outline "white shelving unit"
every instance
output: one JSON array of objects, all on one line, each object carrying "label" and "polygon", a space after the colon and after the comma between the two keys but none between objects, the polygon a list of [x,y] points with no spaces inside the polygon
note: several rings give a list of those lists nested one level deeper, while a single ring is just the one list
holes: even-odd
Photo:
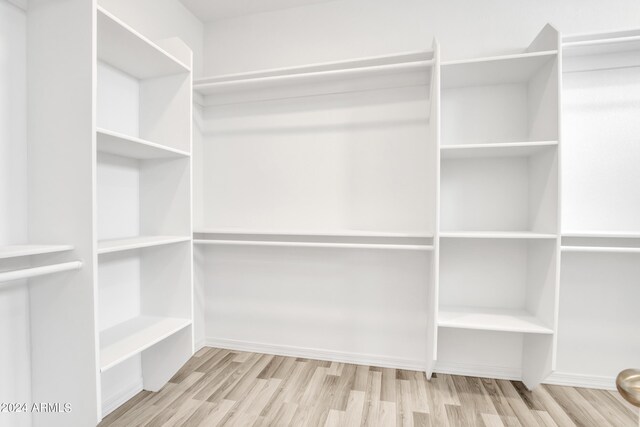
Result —
[{"label": "white shelving unit", "polygon": [[[435,371],[521,379],[530,389],[542,382],[553,369],[557,304],[559,248],[559,183],[558,170],[560,75],[559,34],[547,25],[525,53],[504,56],[444,62],[441,66],[441,108],[439,228],[436,238],[439,263],[436,297]],[[512,356],[520,354],[520,361]]]},{"label": "white shelving unit", "polygon": [[193,353],[193,313],[191,195],[191,51],[179,41],[169,39],[155,44],[105,10],[98,7],[97,34],[98,77],[97,94],[97,148],[98,286],[99,366],[102,402],[101,415],[106,415],[121,403],[123,393],[131,393],[131,383],[142,377],[142,388],[153,391],[159,390]]},{"label": "white shelving unit", "polygon": [[557,346],[557,370],[548,380],[553,383],[582,385],[615,389],[615,377],[619,371],[637,363],[640,341],[627,338],[637,335],[631,330],[640,322],[635,303],[640,297],[638,282],[640,275],[640,173],[636,164],[640,154],[640,127],[638,123],[640,92],[640,30],[609,33],[575,35],[563,37],[563,83],[562,254],[561,286]]}]

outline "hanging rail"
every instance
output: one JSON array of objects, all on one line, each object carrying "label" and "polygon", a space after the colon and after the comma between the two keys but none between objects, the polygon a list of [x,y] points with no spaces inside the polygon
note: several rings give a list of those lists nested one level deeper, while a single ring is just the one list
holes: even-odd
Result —
[{"label": "hanging rail", "polygon": [[0,283],[5,282],[42,276],[44,275],[61,272],[80,269],[82,266],[82,261],[71,261],[73,262],[68,262],[44,266],[15,270],[0,273]]}]

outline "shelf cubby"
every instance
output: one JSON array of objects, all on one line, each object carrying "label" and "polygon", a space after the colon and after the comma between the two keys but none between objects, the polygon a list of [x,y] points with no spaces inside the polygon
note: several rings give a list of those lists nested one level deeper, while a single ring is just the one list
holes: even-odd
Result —
[{"label": "shelf cubby", "polygon": [[505,56],[446,62],[442,64],[442,122],[441,146],[472,144],[490,144],[547,141],[554,141],[558,139],[558,53],[557,48],[552,50],[529,52]]},{"label": "shelf cubby", "polygon": [[186,59],[182,62],[157,45],[142,36],[103,9],[98,8],[97,122],[98,128],[98,149],[135,158],[170,157],[185,155],[190,152],[191,124],[191,52],[186,48],[176,49],[173,43],[165,42]]},{"label": "shelf cubby", "polygon": [[557,207],[558,193],[558,153],[556,145],[550,145],[526,156],[495,157],[481,156],[473,157],[443,156],[441,164],[441,196],[440,200],[441,232],[444,236],[448,235],[462,237],[482,237],[483,233],[505,238],[512,237],[546,238],[557,233],[558,211]]}]

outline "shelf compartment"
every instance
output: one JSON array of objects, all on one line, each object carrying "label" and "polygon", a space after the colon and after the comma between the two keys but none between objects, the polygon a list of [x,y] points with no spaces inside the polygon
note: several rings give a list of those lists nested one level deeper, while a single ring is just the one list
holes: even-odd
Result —
[{"label": "shelf compartment", "polygon": [[480,308],[449,306],[445,306],[439,308],[438,319],[438,327],[492,331],[540,334],[554,334],[553,329],[549,328],[541,321],[524,310],[520,310],[489,308]]},{"label": "shelf compartment", "polygon": [[71,245],[42,245],[28,244],[26,245],[18,245],[0,246],[0,259],[8,259],[35,255],[56,253],[70,251],[75,248]]},{"label": "shelf compartment", "polygon": [[450,158],[470,158],[493,157],[513,157],[522,156],[526,157],[537,154],[544,150],[554,148],[558,146],[558,141],[538,141],[536,142],[496,143],[478,144],[468,144],[446,145],[441,145],[441,158],[447,159]]},{"label": "shelf compartment", "polygon": [[120,133],[111,131],[104,129],[97,129],[97,151],[130,158],[144,160],[189,157],[190,153],[176,149]]},{"label": "shelf compartment", "polygon": [[192,324],[191,320],[178,318],[140,316],[100,332],[100,370],[103,372],[136,355]]},{"label": "shelf compartment", "polygon": [[137,32],[101,7],[97,7],[98,59],[111,65],[139,79],[145,79],[190,72],[190,68],[148,39]]},{"label": "shelf compartment", "polygon": [[555,234],[547,233],[541,233],[525,231],[520,232],[516,231],[511,232],[509,231],[483,231],[475,232],[465,231],[455,232],[447,231],[439,233],[441,238],[476,239],[555,239],[559,236]]},{"label": "shelf compartment", "polygon": [[191,237],[177,236],[138,236],[129,238],[117,239],[102,240],[98,242],[98,254],[103,254],[130,250],[178,243],[191,241]]},{"label": "shelf compartment", "polygon": [[518,83],[530,80],[538,71],[551,61],[556,59],[558,55],[558,50],[541,51],[509,55],[442,62],[442,88],[495,85],[499,84]]}]

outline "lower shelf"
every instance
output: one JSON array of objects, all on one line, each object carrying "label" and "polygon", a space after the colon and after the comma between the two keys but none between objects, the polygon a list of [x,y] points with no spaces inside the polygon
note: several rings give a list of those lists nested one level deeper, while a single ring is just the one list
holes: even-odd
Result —
[{"label": "lower shelf", "polygon": [[190,319],[139,316],[100,332],[100,369],[102,373],[131,357],[142,352],[157,343],[192,324]]},{"label": "lower shelf", "polygon": [[526,333],[547,334],[553,334],[553,330],[545,325],[544,323],[524,310],[487,308],[465,307],[441,307],[438,314],[438,327],[465,329]]},{"label": "lower shelf", "polygon": [[0,246],[0,259],[5,259],[28,256],[68,251],[74,250],[72,245],[42,245],[28,244],[26,245],[22,245]]}]

